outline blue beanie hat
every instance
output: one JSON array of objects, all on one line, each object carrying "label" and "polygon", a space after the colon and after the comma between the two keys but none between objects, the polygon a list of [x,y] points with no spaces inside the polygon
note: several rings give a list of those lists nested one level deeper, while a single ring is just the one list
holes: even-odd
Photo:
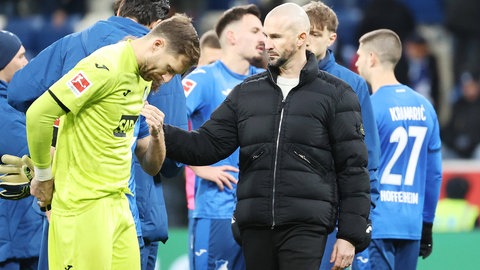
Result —
[{"label": "blue beanie hat", "polygon": [[14,34],[8,31],[1,30],[0,33],[0,70],[4,69],[10,62],[15,56],[20,49],[20,48],[22,44],[19,38]]}]

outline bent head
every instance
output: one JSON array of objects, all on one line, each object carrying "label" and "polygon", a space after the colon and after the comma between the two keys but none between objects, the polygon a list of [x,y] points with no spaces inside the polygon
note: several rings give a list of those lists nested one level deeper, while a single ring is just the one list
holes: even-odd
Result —
[{"label": "bent head", "polygon": [[189,68],[197,63],[200,54],[199,45],[199,38],[190,18],[182,14],[177,14],[161,22],[155,27],[142,39],[146,40],[151,48],[151,52],[148,52],[144,60],[139,64],[140,74],[146,81],[152,81],[156,84],[160,85],[162,83],[167,82],[176,74],[183,74]]},{"label": "bent head", "polygon": [[265,48],[268,54],[270,66],[282,67],[287,63],[300,57],[305,57],[306,44],[310,27],[310,23],[307,15],[303,9],[296,4],[291,3],[287,3],[276,7],[269,12],[266,17],[264,23],[264,32],[266,39]]}]

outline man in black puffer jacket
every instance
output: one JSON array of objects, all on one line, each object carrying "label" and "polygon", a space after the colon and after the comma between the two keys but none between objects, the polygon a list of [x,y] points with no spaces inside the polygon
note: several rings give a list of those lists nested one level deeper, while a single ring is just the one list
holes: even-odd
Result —
[{"label": "man in black puffer jacket", "polygon": [[368,243],[367,223],[370,205],[369,187],[369,175],[367,169],[367,150],[363,140],[364,134],[358,98],[350,87],[340,79],[318,70],[318,65],[314,55],[306,51],[306,42],[310,25],[308,17],[301,7],[290,2],[277,7],[268,14],[265,20],[266,49],[269,55],[269,66],[267,71],[251,77],[235,87],[226,99],[199,130],[189,133],[171,126],[164,126],[168,157],[191,165],[208,165],[229,156],[236,148],[240,146],[240,169],[235,216],[239,226],[247,269],[319,269],[327,234],[332,231],[338,216],[338,238],[333,251],[336,269],[345,268],[352,263],[355,248]]}]

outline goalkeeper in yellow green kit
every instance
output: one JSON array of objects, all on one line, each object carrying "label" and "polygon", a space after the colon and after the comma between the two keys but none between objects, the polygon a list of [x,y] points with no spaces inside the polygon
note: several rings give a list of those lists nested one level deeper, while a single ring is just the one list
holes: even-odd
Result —
[{"label": "goalkeeper in yellow green kit", "polygon": [[[125,41],[102,48],[80,62],[69,72],[49,88],[47,92],[34,102],[27,112],[27,136],[31,157],[35,167],[35,176],[31,184],[31,194],[38,198],[40,207],[44,207],[51,203],[52,208],[49,235],[49,269],[140,269],[139,249],[133,220],[125,194],[130,192],[127,185],[130,176],[131,148],[135,123],[143,107],[151,86],[170,80],[174,74],[180,74],[199,59],[198,37],[190,19],[183,15],[174,15],[172,18],[162,21],[147,35],[138,39]],[[152,138],[146,154],[163,163],[165,150],[162,127],[163,119],[147,120]],[[50,148],[54,119],[61,117],[54,161],[51,167]]]}]

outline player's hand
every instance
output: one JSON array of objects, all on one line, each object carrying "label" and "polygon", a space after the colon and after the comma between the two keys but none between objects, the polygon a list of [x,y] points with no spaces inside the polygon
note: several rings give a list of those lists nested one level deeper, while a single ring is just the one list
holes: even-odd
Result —
[{"label": "player's hand", "polygon": [[53,179],[45,181],[39,181],[35,178],[31,181],[30,194],[36,197],[38,201],[37,203],[43,212],[47,211],[51,209],[51,203],[53,195],[54,183]]},{"label": "player's hand", "polygon": [[25,198],[30,196],[30,182],[33,178],[34,175],[33,164],[30,158],[26,155],[20,158],[16,156],[10,155],[3,155],[1,159],[4,164],[0,166],[0,188],[4,189],[0,192],[0,198],[4,199],[13,200],[17,200]]},{"label": "player's hand", "polygon": [[203,179],[216,183],[220,191],[223,191],[225,186],[226,187],[231,190],[233,189],[232,183],[237,185],[237,179],[229,173],[229,171],[234,172],[239,172],[238,168],[228,165],[223,165],[221,166],[189,166],[194,172],[195,174]]},{"label": "player's hand", "polygon": [[141,115],[144,116],[149,127],[149,131],[151,136],[156,138],[163,133],[164,113],[154,106],[149,104],[146,100],[145,104],[141,111]]},{"label": "player's hand", "polygon": [[334,263],[332,270],[338,270],[343,269],[350,266],[352,264],[354,257],[355,252],[355,248],[354,245],[347,241],[342,239],[337,239],[332,252],[330,259],[330,263]]},{"label": "player's hand", "polygon": [[432,228],[433,223],[428,223],[424,222],[422,228],[422,235],[420,244],[420,248],[419,257],[421,257],[425,260],[432,252],[433,247]]}]

